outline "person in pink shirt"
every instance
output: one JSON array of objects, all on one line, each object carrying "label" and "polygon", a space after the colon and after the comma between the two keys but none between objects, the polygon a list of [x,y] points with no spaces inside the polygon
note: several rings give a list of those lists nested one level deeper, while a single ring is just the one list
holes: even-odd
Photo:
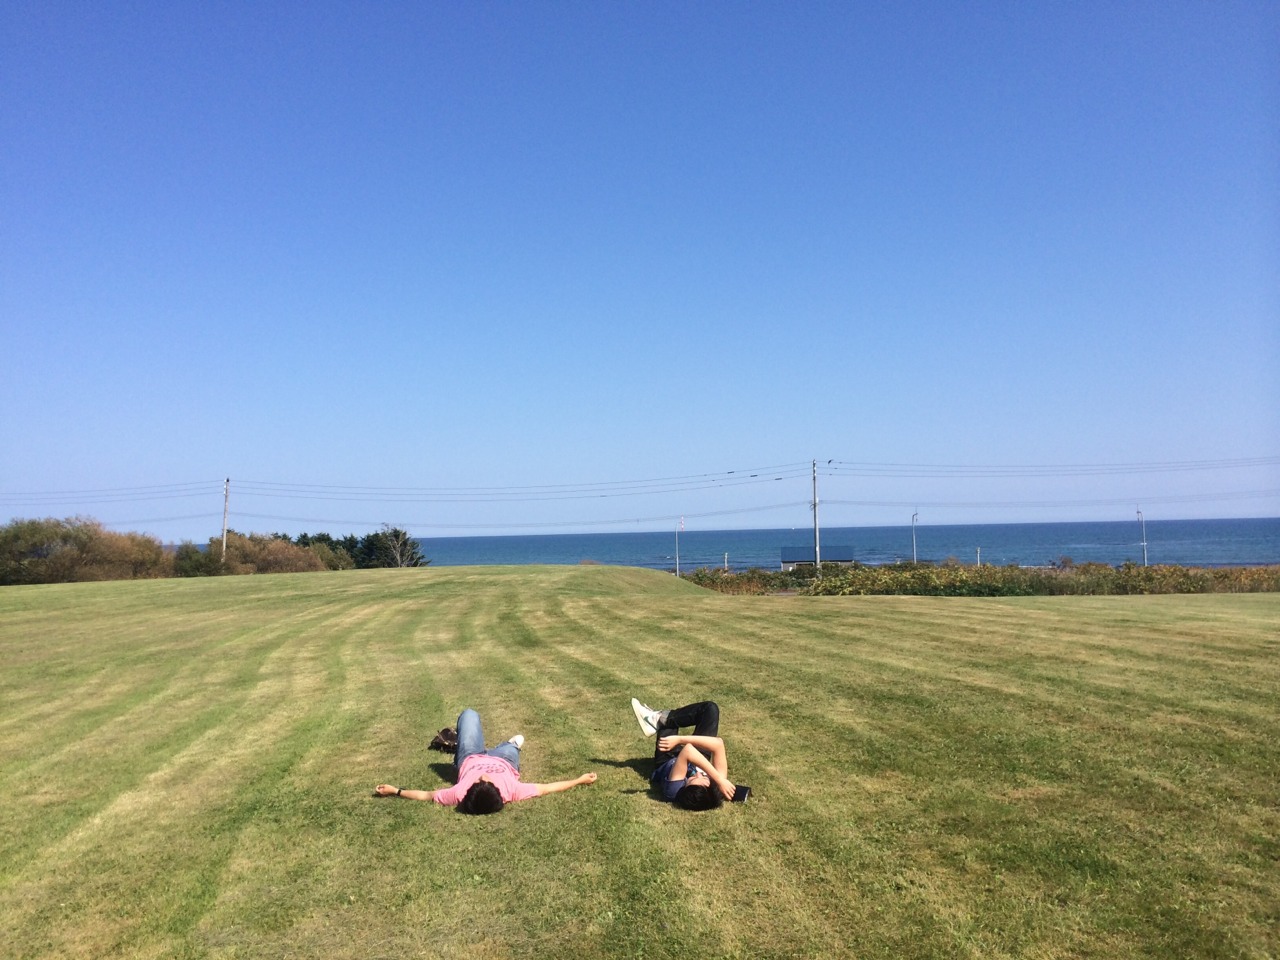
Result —
[{"label": "person in pink shirt", "polygon": [[594,783],[598,776],[592,771],[574,779],[542,784],[521,783],[519,769],[523,736],[519,734],[486,751],[480,717],[474,709],[466,709],[460,714],[457,724],[458,742],[455,754],[456,784],[452,787],[434,791],[399,788],[389,784],[380,784],[375,789],[376,794],[437,803],[446,806],[456,806],[459,811],[471,814],[487,814],[500,812],[506,804]]}]

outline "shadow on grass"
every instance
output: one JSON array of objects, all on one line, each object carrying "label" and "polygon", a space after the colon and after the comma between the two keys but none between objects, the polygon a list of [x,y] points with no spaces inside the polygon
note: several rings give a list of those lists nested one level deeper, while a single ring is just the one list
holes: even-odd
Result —
[{"label": "shadow on grass", "polygon": [[591,758],[589,763],[633,770],[641,779],[648,782],[653,763],[652,758],[636,758],[624,760],[597,758]]}]

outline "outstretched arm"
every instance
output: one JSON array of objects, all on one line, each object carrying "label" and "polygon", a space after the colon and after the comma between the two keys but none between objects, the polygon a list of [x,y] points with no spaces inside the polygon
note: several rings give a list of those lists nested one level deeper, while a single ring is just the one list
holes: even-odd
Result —
[{"label": "outstretched arm", "polygon": [[434,791],[410,789],[401,789],[388,784],[380,784],[375,789],[375,793],[381,796],[395,796],[418,801],[430,801],[434,799]]},{"label": "outstretched arm", "polygon": [[596,782],[597,774],[592,771],[574,779],[542,784],[532,784],[537,790],[536,796],[542,796],[553,793],[562,792],[580,785],[588,785]]}]

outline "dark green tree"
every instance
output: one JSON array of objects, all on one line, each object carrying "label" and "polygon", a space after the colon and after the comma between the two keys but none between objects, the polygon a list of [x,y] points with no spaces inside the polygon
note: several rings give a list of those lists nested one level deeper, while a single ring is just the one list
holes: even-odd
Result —
[{"label": "dark green tree", "polygon": [[381,530],[367,535],[360,540],[355,558],[357,566],[363,568],[412,567],[423,566],[431,562],[424,558],[417,540],[413,538],[404,530],[384,524]]},{"label": "dark green tree", "polygon": [[83,579],[80,569],[85,566],[90,545],[101,529],[97,522],[83,516],[64,519],[16,519],[0,529],[0,584],[22,584],[71,582]]},{"label": "dark green tree", "polygon": [[174,574],[179,577],[190,577],[218,575],[222,572],[221,568],[220,557],[208,550],[202,550],[191,541],[183,541],[176,550],[174,556]]}]

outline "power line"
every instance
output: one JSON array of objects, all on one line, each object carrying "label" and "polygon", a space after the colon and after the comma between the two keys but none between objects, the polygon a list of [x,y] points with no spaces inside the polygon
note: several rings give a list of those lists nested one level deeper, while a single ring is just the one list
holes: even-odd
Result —
[{"label": "power line", "polygon": [[146,502],[206,496],[212,489],[221,489],[221,480],[214,484],[200,483],[175,484],[75,491],[0,493],[0,502],[22,505],[50,505],[64,503],[109,503]]},{"label": "power line", "polygon": [[457,503],[468,502],[531,502],[561,500],[586,500],[674,493],[727,488],[770,483],[804,476],[808,470],[784,467],[746,471],[731,471],[721,474],[634,481],[513,487],[389,488],[277,484],[258,481],[236,481],[239,493],[252,496],[344,502]]},{"label": "power line", "polygon": [[[552,484],[462,487],[387,487],[356,485],[235,481],[233,507],[260,499],[382,505],[511,504],[556,501],[593,501],[712,492],[809,478],[815,467],[812,461],[722,471],[629,480]],[[1106,464],[986,465],[880,463],[832,460],[816,463],[816,474],[833,479],[906,479],[950,481],[999,478],[1058,479],[1091,476],[1133,475],[1270,468],[1280,465],[1280,456],[1246,458]],[[1152,504],[1200,503],[1268,498],[1280,495],[1278,489],[1154,496],[1147,492],[1125,498],[1010,500],[888,500],[823,498],[826,505],[871,508],[1045,509],[1126,505],[1139,501]],[[79,490],[0,493],[0,504],[21,508],[162,502],[224,495],[224,479]],[[411,523],[418,529],[544,529],[632,525],[638,523],[669,523],[681,516],[696,519],[752,514],[809,505],[807,500],[693,513],[686,508],[676,513],[607,519],[550,521],[523,523]],[[370,526],[370,521],[288,516],[231,509],[232,518],[337,526]],[[109,527],[211,519],[213,511],[106,523]]]},{"label": "power line", "polygon": [[696,474],[621,481],[598,481],[558,484],[488,486],[472,487],[382,487],[362,485],[289,484],[270,481],[236,480],[238,486],[287,489],[291,491],[332,492],[386,495],[524,494],[563,493],[580,493],[591,495],[601,490],[638,489],[676,485],[716,485],[726,482],[779,479],[798,473],[808,476],[809,462],[803,462]]},{"label": "power line", "polygon": [[[448,523],[399,520],[396,525],[414,529],[444,529],[473,530],[498,528],[507,529],[549,529],[571,527],[625,526],[641,523],[671,523],[682,517],[686,519],[698,519],[768,512],[808,506],[807,500],[763,506],[692,513],[681,513],[598,520],[575,520],[515,523],[505,522],[483,523]],[[233,520],[237,518],[335,526],[380,526],[382,523],[365,520],[350,520],[258,514],[232,511],[231,516]]]},{"label": "power line", "polygon": [[[389,487],[284,483],[268,481],[235,480],[235,491],[242,496],[371,503],[394,502],[530,502],[548,500],[593,499],[704,490],[775,482],[808,475],[808,464],[791,464],[682,476],[635,480],[517,486],[440,487]],[[223,480],[194,483],[72,491],[0,493],[0,502],[22,505],[139,502],[208,495],[213,489],[222,492]]]},{"label": "power line", "polygon": [[916,499],[905,501],[824,499],[824,504],[836,504],[850,506],[908,508],[922,507],[943,508],[1047,508],[1130,505],[1138,501],[1144,503],[1196,503],[1256,499],[1280,496],[1280,489],[1166,496],[1150,496],[1098,499],[1024,501],[928,501]]},{"label": "power line", "polygon": [[967,465],[880,463],[837,461],[818,468],[826,477],[843,475],[869,477],[912,478],[959,478],[1036,477],[1059,478],[1087,476],[1169,473],[1267,467],[1280,465],[1280,456],[1212,460],[1174,461],[1118,464],[1048,465]]},{"label": "power line", "polygon": [[[811,461],[714,472],[630,480],[528,485],[439,487],[336,485],[249,480],[236,481],[236,490],[243,495],[350,502],[487,502],[587,499],[689,491],[766,483],[810,477]],[[882,463],[833,460],[818,464],[818,473],[824,477],[961,478],[1036,477],[1047,478],[1245,469],[1280,466],[1280,455],[1250,458],[1099,464],[989,465]],[[139,502],[196,497],[223,491],[223,479],[166,484],[72,490],[0,492],[0,502],[24,505],[82,503]]]}]

